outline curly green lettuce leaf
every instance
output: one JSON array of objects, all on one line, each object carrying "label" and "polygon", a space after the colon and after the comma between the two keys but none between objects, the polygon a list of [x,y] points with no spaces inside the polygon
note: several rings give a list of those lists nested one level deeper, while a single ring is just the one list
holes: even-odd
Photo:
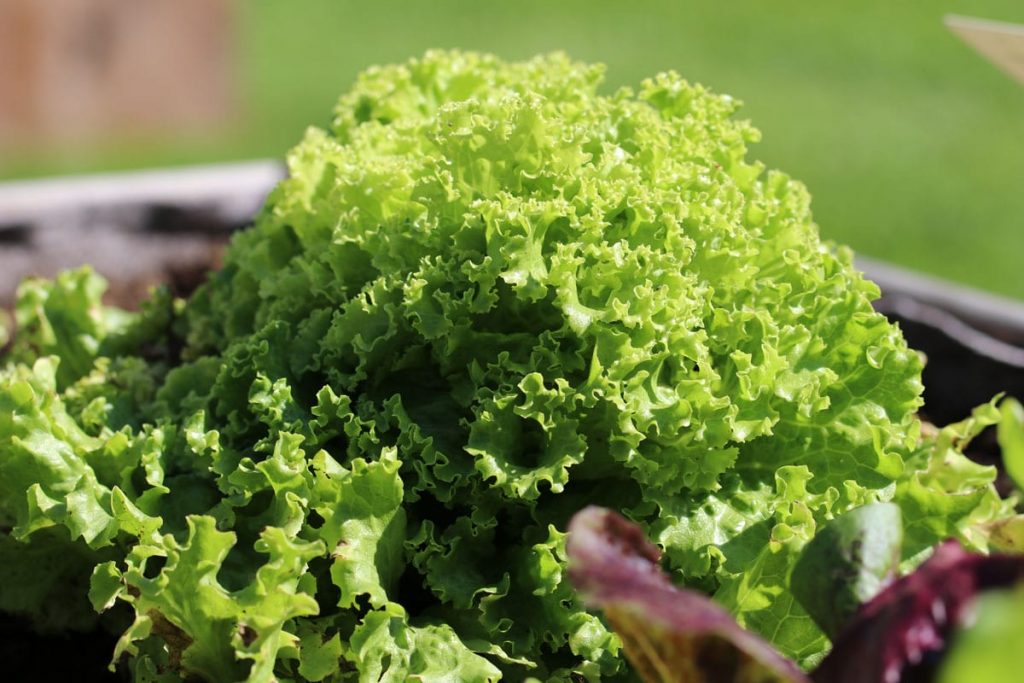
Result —
[{"label": "curly green lettuce leaf", "polygon": [[965,420],[942,428],[934,436],[924,439],[906,459],[905,473],[898,481],[893,501],[900,505],[905,529],[904,557],[909,559],[926,552],[939,541],[955,537],[968,548],[985,551],[990,546],[990,526],[1014,515],[1014,501],[1001,499],[993,485],[997,473],[995,467],[979,465],[964,455],[964,449],[984,428],[1000,423],[1000,414],[995,398],[991,403],[980,406]]},{"label": "curly green lettuce leaf", "polygon": [[366,596],[372,607],[381,608],[388,602],[388,589],[394,592],[396,583],[404,568],[405,512],[401,504],[404,490],[398,471],[400,465],[393,450],[388,450],[377,462],[353,461],[351,471],[340,470],[333,475],[334,497],[322,497],[319,510],[327,518],[318,533],[334,559],[330,577],[340,591],[339,607],[352,607],[359,596]]},{"label": "curly green lettuce leaf", "polygon": [[100,448],[101,442],[85,433],[65,409],[62,400],[56,395],[59,358],[45,357],[36,361],[33,366],[17,365],[0,370],[0,446],[3,456],[0,461],[0,512],[7,523],[13,526],[11,533],[15,539],[24,539],[37,530],[60,524],[65,524],[72,536],[100,546],[111,518],[103,504],[111,492],[98,481],[88,461],[88,454]]},{"label": "curly green lettuce leaf", "polygon": [[359,672],[357,680],[361,683],[418,680],[441,680],[464,681],[468,683],[489,683],[501,679],[501,672],[489,661],[471,651],[458,637],[452,628],[445,624],[410,625],[402,607],[389,603],[383,610],[371,611],[356,628],[351,638],[348,658]]},{"label": "curly green lettuce leaf", "polygon": [[100,344],[106,333],[107,323],[100,297],[106,286],[105,280],[86,266],[79,269],[62,273],[51,283],[40,280],[27,280],[19,287],[15,312],[17,331],[11,354],[11,358],[28,362],[40,357],[50,355],[60,357],[60,365],[56,379],[62,388],[89,371],[98,353]]},{"label": "curly green lettuce leaf", "polygon": [[246,680],[253,683],[273,681],[278,651],[296,639],[284,626],[294,618],[318,614],[319,608],[314,597],[299,589],[299,583],[309,561],[323,552],[322,544],[289,539],[280,528],[266,528],[255,545],[255,551],[268,556],[249,584],[236,591],[228,591],[217,578],[236,540],[235,534],[218,531],[212,517],[189,517],[187,538],[182,544],[167,535],[150,544],[140,544],[131,551],[124,572],[109,564],[100,566],[94,579],[94,593],[108,590],[118,576],[123,586],[118,597],[134,606],[136,621],[122,637],[114,654],[115,662],[122,653],[138,655],[141,651],[136,641],[154,637],[163,640],[165,662],[208,680]]},{"label": "curly green lettuce leaf", "polygon": [[35,533],[30,542],[18,541],[6,534],[0,535],[0,611],[25,618],[30,621],[35,629],[45,633],[89,630],[96,627],[97,616],[87,598],[90,575],[97,564],[111,556],[88,548],[82,540],[72,541],[64,529],[47,529]]}]

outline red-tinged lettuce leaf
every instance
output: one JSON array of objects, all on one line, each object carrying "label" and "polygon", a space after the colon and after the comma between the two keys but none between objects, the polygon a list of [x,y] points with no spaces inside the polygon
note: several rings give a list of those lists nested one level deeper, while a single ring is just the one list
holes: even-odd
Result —
[{"label": "red-tinged lettuce leaf", "polygon": [[895,582],[864,606],[837,639],[831,652],[813,674],[815,683],[895,683],[908,680],[931,680],[939,655],[945,650],[954,631],[965,624],[975,597],[982,591],[1010,586],[1024,578],[1024,555],[982,555],[968,553],[957,541],[948,541],[938,547],[933,556],[914,572]]},{"label": "red-tinged lettuce leaf", "polygon": [[809,680],[798,668],[758,636],[741,628],[727,611],[699,593],[675,587],[659,566],[660,552],[645,537],[642,529],[611,511],[589,506],[574,517],[570,525],[568,548],[570,577],[589,605],[601,608],[623,642],[627,656],[640,675],[647,681],[681,682],[726,681],[771,681],[798,683]]}]

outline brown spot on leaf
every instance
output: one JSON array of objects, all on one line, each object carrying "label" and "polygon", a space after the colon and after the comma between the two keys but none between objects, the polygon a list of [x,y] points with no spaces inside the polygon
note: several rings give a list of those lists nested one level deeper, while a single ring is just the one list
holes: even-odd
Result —
[{"label": "brown spot on leaf", "polygon": [[193,643],[192,638],[180,628],[172,623],[156,610],[151,610],[148,614],[153,623],[152,633],[163,639],[168,647],[168,658],[170,667],[175,670],[180,669],[180,665],[182,653]]},{"label": "brown spot on leaf", "polygon": [[255,629],[244,623],[240,623],[238,627],[238,633],[244,645],[249,646],[257,639],[258,635]]}]

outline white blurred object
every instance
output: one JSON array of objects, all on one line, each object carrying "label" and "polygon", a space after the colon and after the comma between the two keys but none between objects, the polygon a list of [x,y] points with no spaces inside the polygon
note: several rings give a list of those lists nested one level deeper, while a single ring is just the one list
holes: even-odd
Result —
[{"label": "white blurred object", "polygon": [[126,305],[141,300],[147,286],[215,269],[220,250],[232,230],[248,225],[261,208],[268,193],[286,174],[283,163],[269,160],[208,166],[86,176],[0,182],[0,307],[11,304],[18,282],[29,276],[53,277],[60,271],[89,262],[120,291],[119,304]]},{"label": "white blurred object", "polygon": [[1018,81],[1024,84],[1024,25],[975,18],[949,14],[945,19],[946,26],[968,44]]},{"label": "white blurred object", "polygon": [[0,227],[6,224],[29,223],[61,213],[67,214],[94,211],[114,205],[121,207],[142,207],[156,205],[170,205],[190,208],[212,206],[229,221],[248,220],[257,213],[267,194],[285,175],[283,163],[272,159],[191,167],[0,182]]}]

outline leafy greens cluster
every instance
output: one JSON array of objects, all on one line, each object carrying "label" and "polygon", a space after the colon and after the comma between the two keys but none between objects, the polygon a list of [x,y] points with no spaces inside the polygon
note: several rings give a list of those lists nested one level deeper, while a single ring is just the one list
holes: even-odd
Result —
[{"label": "leafy greens cluster", "polygon": [[[893,581],[899,558],[901,522],[899,508],[889,502],[859,507],[828,522],[807,548],[801,560],[838,559],[838,565],[820,566],[818,588],[859,593],[856,609],[813,614],[835,639],[832,651],[808,676],[758,636],[739,627],[727,611],[696,591],[677,588],[658,566],[660,551],[645,539],[641,528],[608,510],[588,506],[570,521],[568,549],[570,575],[590,605],[601,609],[623,639],[625,652],[644,681],[652,683],[702,683],[706,681],[772,681],[776,683],[861,683],[964,680],[954,676],[978,669],[986,682],[1013,679],[1015,670],[991,643],[1008,646],[1007,636],[1020,634],[1020,619],[1009,616],[1017,597],[1008,591],[1024,579],[1024,555],[969,553],[954,539],[938,545],[931,557],[907,575]],[[984,608],[998,597],[1011,609],[992,613],[982,627],[988,646],[973,633],[976,601]],[[835,606],[834,594],[815,590],[801,596],[809,609],[819,598]],[[953,643],[953,670],[943,661]]]},{"label": "leafy greens cluster", "polygon": [[102,307],[103,280],[86,269],[22,286],[17,311],[18,333],[0,376],[0,609],[32,616],[41,627],[72,628],[91,623],[91,607],[128,620],[114,659],[129,664],[137,681],[174,681],[183,673],[213,681],[362,680],[630,679],[617,636],[582,607],[565,575],[565,532],[570,514],[594,502],[622,511],[651,533],[678,579],[713,596],[741,622],[805,665],[822,656],[829,643],[792,597],[787,578],[799,551],[823,520],[859,505],[892,499],[902,507],[911,555],[950,535],[983,546],[978,524],[1005,511],[991,487],[993,472],[962,460],[954,441],[919,444],[920,359],[870,303],[879,291],[852,268],[850,252],[821,243],[803,185],[746,157],[758,131],[733,116],[739,104],[667,73],[613,94],[600,93],[603,70],[554,55],[516,64],[479,54],[433,52],[403,65],[368,70],[340,101],[328,130],[311,129],[288,157],[290,176],[274,190],[252,228],[236,235],[220,270],[186,303],[158,294],[137,314]]}]

